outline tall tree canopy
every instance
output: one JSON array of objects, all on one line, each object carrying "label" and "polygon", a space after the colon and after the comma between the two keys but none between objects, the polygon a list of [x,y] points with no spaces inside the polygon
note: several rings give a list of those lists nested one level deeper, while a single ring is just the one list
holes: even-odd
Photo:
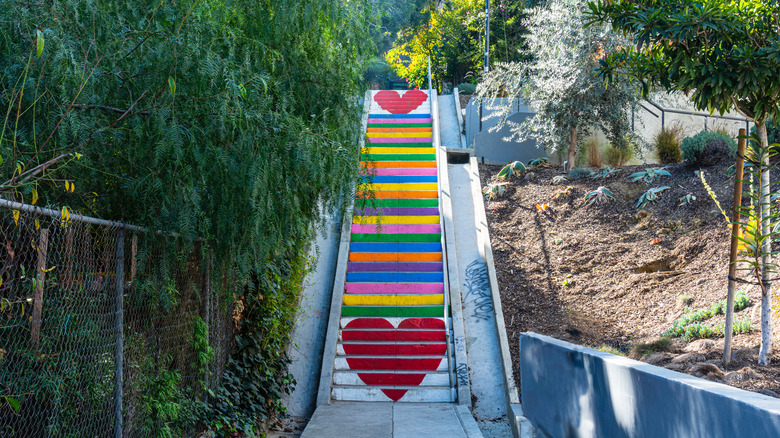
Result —
[{"label": "tall tree canopy", "polygon": [[691,96],[691,100],[698,109],[723,113],[733,108],[756,123],[762,157],[760,214],[762,225],[759,235],[762,258],[761,265],[762,311],[762,345],[759,355],[759,364],[766,365],[771,347],[771,281],[772,261],[771,238],[771,213],[768,144],[766,126],[767,118],[780,116],[780,43],[780,2],[776,0],[765,1],[753,0],[645,0],[641,1],[607,0],[591,3],[589,14],[593,22],[610,23],[618,30],[635,37],[636,45],[628,46],[602,60],[602,72],[608,83],[619,75],[630,75],[642,82],[645,95],[652,86],[660,86],[672,91],[681,91]]},{"label": "tall tree canopy", "polygon": [[[638,97],[630,81],[623,81],[607,88],[597,73],[600,57],[628,44],[629,40],[612,31],[609,26],[584,27],[582,10],[586,3],[580,0],[551,0],[545,4],[527,11],[528,17],[524,23],[528,30],[527,41],[530,61],[498,64],[480,86],[481,96],[495,96],[499,93],[511,98],[519,98],[536,110],[534,117],[521,125],[513,127],[513,132],[521,139],[532,138],[547,149],[554,151],[568,149],[568,160],[572,168],[576,162],[576,152],[583,138],[577,134],[593,127],[600,127],[616,146],[627,147],[626,137],[630,132],[629,110]],[[511,103],[504,108],[503,116],[507,116],[511,111]]]},{"label": "tall tree canopy", "polygon": [[269,418],[292,379],[286,375],[286,348],[313,229],[323,206],[332,210],[339,208],[343,191],[357,184],[360,100],[365,60],[375,53],[369,29],[375,13],[368,0],[190,0],[71,0],[35,2],[0,0],[0,196],[57,208],[63,205],[88,214],[176,233],[184,244],[196,236],[214,253],[212,277],[222,296],[241,299],[234,356],[228,365],[221,390],[212,395],[212,426],[223,433],[252,435],[256,422]]}]

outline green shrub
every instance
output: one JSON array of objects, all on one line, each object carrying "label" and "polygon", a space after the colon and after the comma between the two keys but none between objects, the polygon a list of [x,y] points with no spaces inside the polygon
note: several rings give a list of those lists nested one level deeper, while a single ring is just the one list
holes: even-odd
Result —
[{"label": "green shrub", "polygon": [[634,150],[630,147],[626,148],[620,148],[610,145],[605,149],[603,156],[604,160],[608,165],[613,166],[622,166],[632,159],[634,154]]},{"label": "green shrub", "polygon": [[468,95],[472,95],[476,93],[476,85],[471,83],[462,83],[458,85],[457,84],[458,91],[459,89],[459,94]]},{"label": "green shrub", "polygon": [[579,167],[575,167],[570,169],[567,175],[568,179],[578,179],[588,177],[592,177],[594,173],[592,170]]},{"label": "green shrub", "polygon": [[682,158],[682,152],[680,148],[680,143],[682,136],[682,125],[675,123],[663,128],[657,132],[654,138],[654,144],[659,160],[662,164],[675,163],[680,162]]},{"label": "green shrub", "polygon": [[599,143],[595,140],[591,140],[586,143],[585,149],[586,147],[587,161],[590,167],[600,168],[602,165],[602,158],[601,147]]},{"label": "green shrub", "polygon": [[594,349],[600,351],[612,354],[614,355],[625,356],[625,353],[616,347],[606,344],[601,344],[600,346],[594,347]]},{"label": "green shrub", "polygon": [[693,136],[685,138],[680,146],[682,151],[682,158],[686,161],[699,165],[706,166],[717,164],[725,160],[731,159],[735,156],[737,147],[736,142],[730,136],[711,131],[702,131]]}]

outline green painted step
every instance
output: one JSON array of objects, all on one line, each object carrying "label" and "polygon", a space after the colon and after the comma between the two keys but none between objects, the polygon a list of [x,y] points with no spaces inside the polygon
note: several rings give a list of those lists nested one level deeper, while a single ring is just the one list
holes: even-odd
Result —
[{"label": "green painted step", "polygon": [[374,123],[370,124],[369,128],[411,128],[428,127],[432,127],[432,123],[395,123],[389,122],[391,123]]},{"label": "green painted step", "polygon": [[400,234],[388,234],[380,233],[362,234],[353,233],[351,237],[351,241],[356,242],[399,242],[403,243],[410,242],[440,242],[441,238],[441,233]]},{"label": "green painted step", "polygon": [[361,154],[361,161],[435,161],[437,155],[433,154]]},{"label": "green painted step", "polygon": [[430,147],[434,146],[432,142],[422,142],[418,143],[367,143],[363,146],[374,148],[390,147],[395,148],[403,148],[407,147],[411,148]]},{"label": "green painted step", "polygon": [[439,199],[355,199],[355,208],[378,207],[439,207]]},{"label": "green painted step", "polygon": [[353,306],[342,306],[342,316],[347,317],[358,317],[362,316],[379,317],[443,317],[444,313],[444,306]]}]

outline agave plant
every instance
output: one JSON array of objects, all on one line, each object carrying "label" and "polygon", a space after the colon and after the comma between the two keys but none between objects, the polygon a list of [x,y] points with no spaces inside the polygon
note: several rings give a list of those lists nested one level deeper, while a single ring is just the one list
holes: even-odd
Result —
[{"label": "agave plant", "polygon": [[605,179],[621,171],[619,170],[621,169],[615,169],[610,167],[606,167],[595,171],[591,178],[594,179]]},{"label": "agave plant", "polygon": [[647,168],[643,171],[635,173],[629,176],[634,183],[640,180],[650,185],[653,181],[661,176],[672,176],[669,172],[665,170],[665,167],[657,167],[653,168]]},{"label": "agave plant", "polygon": [[489,200],[495,199],[501,196],[505,193],[507,183],[489,183],[483,190],[483,192]]},{"label": "agave plant", "polygon": [[541,157],[543,158],[534,159],[529,161],[528,163],[528,167],[533,167],[538,166],[544,163],[547,163],[548,161],[549,160],[545,157]]},{"label": "agave plant", "polygon": [[508,176],[515,176],[519,175],[527,170],[526,166],[522,162],[518,161],[513,161],[515,162],[510,163],[500,170],[496,177],[500,178],[504,178]]},{"label": "agave plant", "polygon": [[561,175],[557,175],[552,178],[552,184],[556,185],[566,183],[564,182],[568,182],[568,180],[565,176]]},{"label": "agave plant", "polygon": [[648,189],[639,199],[636,205],[638,209],[642,209],[649,203],[657,201],[660,193],[671,188],[668,186],[661,186]]},{"label": "agave plant", "polygon": [[585,200],[588,201],[588,205],[591,205],[595,203],[600,204],[604,204],[615,198],[614,194],[607,188],[603,186],[599,186],[596,190],[592,191],[585,195]]},{"label": "agave plant", "polygon": [[696,200],[696,198],[693,194],[689,193],[688,194],[684,196],[679,198],[678,202],[679,202],[678,206],[682,206],[689,205],[694,201]]}]

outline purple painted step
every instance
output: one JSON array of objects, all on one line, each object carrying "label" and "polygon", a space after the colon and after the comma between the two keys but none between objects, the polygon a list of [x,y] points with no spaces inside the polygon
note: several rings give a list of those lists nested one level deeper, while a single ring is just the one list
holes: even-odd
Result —
[{"label": "purple painted step", "polygon": [[354,214],[364,216],[378,216],[382,215],[387,216],[435,216],[439,215],[439,211],[437,207],[388,207],[370,208],[356,208]]},{"label": "purple painted step", "polygon": [[397,263],[387,262],[348,262],[347,271],[350,272],[442,272],[443,268],[443,264],[439,262],[423,262],[411,263],[401,262]]}]

